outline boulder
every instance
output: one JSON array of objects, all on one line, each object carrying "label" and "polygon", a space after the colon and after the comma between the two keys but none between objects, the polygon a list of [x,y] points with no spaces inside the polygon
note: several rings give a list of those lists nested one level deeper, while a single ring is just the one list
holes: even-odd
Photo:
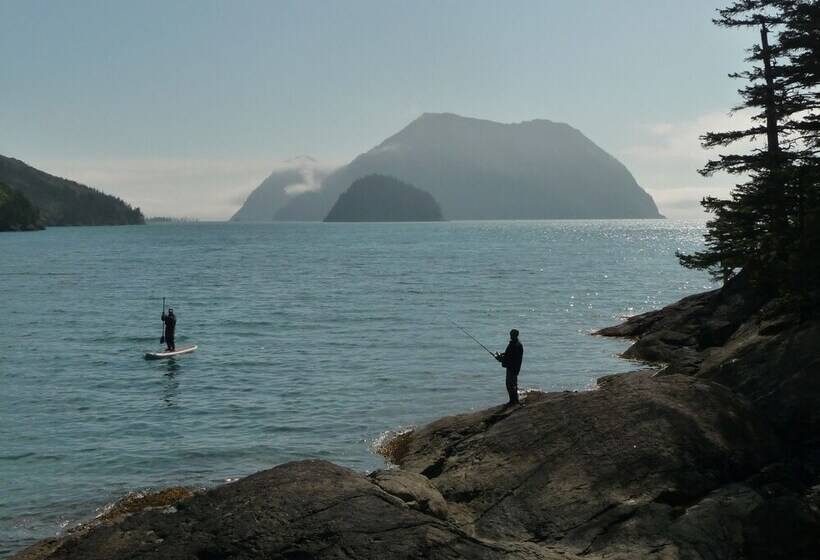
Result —
[{"label": "boulder", "polygon": [[[371,478],[323,461],[301,461],[280,466],[181,500],[172,508],[146,510],[96,526],[81,534],[70,534],[60,539],[36,545],[15,556],[15,560],[68,559],[87,560],[150,559],[262,559],[305,560],[317,558],[426,558],[445,559],[458,558],[497,559],[513,557],[549,560],[560,558],[526,543],[496,543],[475,538],[453,525],[409,507],[404,501],[382,490]],[[395,485],[410,488],[408,495],[434,497],[414,476],[400,483],[398,478],[376,476],[389,487]]]},{"label": "boulder", "polygon": [[[598,390],[580,393],[531,394],[523,408],[500,408],[443,418],[409,435],[404,456],[395,458],[402,469],[427,476],[447,502],[450,518],[479,538],[560,546],[567,554],[635,558],[666,550],[674,558],[710,558],[700,550],[706,546],[717,546],[722,537],[717,532],[702,544],[698,522],[715,527],[750,514],[763,500],[753,488],[733,488],[779,455],[779,446],[767,424],[754,416],[747,402],[718,384],[680,375],[653,377],[651,371],[606,377]],[[735,540],[725,546],[736,552],[743,548],[743,524],[733,528]],[[705,513],[680,519],[696,505]],[[732,498],[742,494],[743,502]]]},{"label": "boulder", "polygon": [[409,506],[434,516],[440,519],[447,519],[447,505],[440,493],[430,481],[421,474],[396,469],[378,470],[368,476],[384,491],[402,500]]}]

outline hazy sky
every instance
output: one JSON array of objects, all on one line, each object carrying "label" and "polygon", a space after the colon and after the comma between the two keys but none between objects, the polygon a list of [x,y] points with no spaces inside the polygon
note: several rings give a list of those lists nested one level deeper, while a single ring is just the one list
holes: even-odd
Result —
[{"label": "hazy sky", "polygon": [[708,158],[696,139],[704,131],[733,124],[726,113],[737,101],[736,84],[725,75],[744,66],[742,58],[754,35],[716,28],[711,22],[715,9],[727,3],[702,0],[370,1],[73,1],[0,0],[0,154],[18,158],[46,171],[74,179],[120,196],[151,214],[227,219],[259,181],[292,156],[308,153],[323,162],[344,163],[394,133],[423,112],[448,112],[506,122],[543,118],[570,123],[623,162],[669,217],[698,217],[697,201],[707,192],[724,194],[733,178],[701,179],[695,171]]}]

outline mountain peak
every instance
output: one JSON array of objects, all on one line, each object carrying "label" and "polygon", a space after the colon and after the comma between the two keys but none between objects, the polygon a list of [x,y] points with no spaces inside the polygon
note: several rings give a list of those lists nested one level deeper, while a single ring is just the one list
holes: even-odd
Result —
[{"label": "mountain peak", "polygon": [[284,161],[285,163],[300,164],[314,164],[318,162],[314,157],[305,154],[301,154],[290,158]]},{"label": "mountain peak", "polygon": [[373,174],[388,175],[430,193],[438,202],[444,215],[451,219],[661,218],[652,199],[636,182],[625,166],[576,129],[565,123],[542,119],[511,123],[502,123],[450,113],[426,112],[372,149],[358,156],[349,164],[331,173],[322,183],[321,188],[284,200],[274,219],[322,220],[339,197],[357,179]]},{"label": "mountain peak", "polygon": [[408,126],[418,123],[453,123],[457,122],[482,124],[494,126],[519,126],[523,125],[536,126],[559,126],[572,128],[568,124],[543,118],[539,118],[516,122],[501,122],[483,118],[465,116],[449,112],[425,112],[411,122]]}]

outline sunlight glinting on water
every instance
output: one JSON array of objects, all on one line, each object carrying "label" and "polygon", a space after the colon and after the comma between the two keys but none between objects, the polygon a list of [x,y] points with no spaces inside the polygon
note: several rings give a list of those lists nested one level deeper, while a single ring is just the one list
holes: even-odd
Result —
[{"label": "sunlight glinting on water", "polygon": [[[291,460],[313,457],[330,460],[363,471],[385,466],[373,450],[387,435],[446,415],[505,402],[504,369],[450,322],[455,321],[492,350],[503,350],[510,327],[519,328],[525,349],[521,390],[588,390],[598,376],[636,367],[616,356],[629,342],[588,336],[594,330],[710,287],[705,275],[680,268],[674,256],[676,250],[692,251],[701,244],[702,226],[661,220],[641,221],[456,222],[429,224],[196,224],[109,228],[54,228],[41,232],[0,237],[4,295],[0,302],[0,364],[0,440],[6,443],[0,457],[0,555],[78,522],[128,492],[174,485],[212,485]],[[144,361],[143,351],[159,348],[161,298],[165,296],[178,313],[177,345],[199,344],[198,352],[173,361]]]}]

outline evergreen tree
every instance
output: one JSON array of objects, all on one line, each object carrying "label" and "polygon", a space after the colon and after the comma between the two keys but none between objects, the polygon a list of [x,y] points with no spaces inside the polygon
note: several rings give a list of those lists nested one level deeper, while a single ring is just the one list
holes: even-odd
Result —
[{"label": "evergreen tree", "polygon": [[28,200],[25,196],[0,182],[0,231],[19,230],[42,229],[39,212]]},{"label": "evergreen tree", "polygon": [[781,0],[780,7],[788,23],[780,36],[781,49],[788,61],[783,75],[786,86],[791,93],[787,109],[793,134],[796,138],[794,147],[796,154],[794,163],[793,213],[798,234],[798,242],[793,254],[793,268],[797,281],[797,287],[804,293],[820,281],[820,264],[817,257],[820,246],[820,1]]},{"label": "evergreen tree", "polygon": [[702,138],[705,147],[727,146],[739,141],[765,138],[765,145],[741,154],[721,155],[700,170],[705,176],[720,171],[747,176],[748,180],[734,188],[729,199],[705,198],[702,204],[714,217],[707,223],[706,250],[690,255],[678,255],[683,266],[708,270],[716,277],[725,279],[744,268],[760,282],[765,281],[787,289],[803,285],[812,274],[804,264],[820,237],[811,233],[817,227],[818,175],[818,77],[820,73],[820,4],[815,0],[740,0],[721,10],[715,24],[726,27],[754,27],[760,31],[760,43],[753,46],[747,60],[753,64],[751,69],[731,76],[748,82],[739,92],[743,102],[734,110],[751,109],[755,111],[751,126],[741,130],[707,133]]}]

